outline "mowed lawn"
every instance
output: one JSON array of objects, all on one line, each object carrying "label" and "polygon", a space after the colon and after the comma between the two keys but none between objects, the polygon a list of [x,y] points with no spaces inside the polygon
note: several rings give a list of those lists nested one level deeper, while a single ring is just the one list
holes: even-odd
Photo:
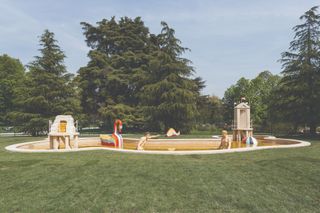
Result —
[{"label": "mowed lawn", "polygon": [[3,148],[10,144],[26,141],[38,140],[40,138],[24,137],[0,137],[0,212],[320,212],[320,141],[313,140],[310,147],[301,148],[268,150],[239,153],[211,155],[172,156],[131,154],[117,153],[103,150],[71,153],[41,153],[37,154],[8,152]]}]

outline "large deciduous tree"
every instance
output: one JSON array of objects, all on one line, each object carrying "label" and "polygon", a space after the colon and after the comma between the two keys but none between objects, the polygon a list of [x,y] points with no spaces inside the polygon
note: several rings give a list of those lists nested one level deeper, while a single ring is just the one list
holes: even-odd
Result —
[{"label": "large deciduous tree", "polygon": [[223,124],[223,109],[222,100],[218,97],[213,95],[211,96],[200,96],[198,104],[199,114],[199,116],[197,116],[197,123],[200,124],[212,124],[217,125],[221,127]]},{"label": "large deciduous tree", "polygon": [[0,58],[0,125],[12,125],[11,119],[8,119],[8,114],[14,110],[15,106],[14,101],[17,97],[17,88],[19,88],[24,81],[24,68],[20,61],[11,57],[7,55],[2,55]]},{"label": "large deciduous tree", "polygon": [[283,77],[280,83],[280,88],[275,94],[277,95],[275,105],[275,109],[278,109],[285,119],[297,125],[309,125],[311,134],[315,134],[316,130],[316,126],[320,123],[320,44],[320,16],[317,11],[318,7],[313,7],[303,14],[300,18],[303,23],[294,27],[293,29],[295,33],[294,39],[290,44],[289,50],[282,53],[281,61],[283,66]]},{"label": "large deciduous tree", "polygon": [[263,130],[270,125],[271,119],[270,111],[271,105],[271,100],[273,97],[274,91],[278,84],[280,80],[280,76],[274,75],[268,71],[263,71],[255,78],[251,80],[243,78],[239,79],[237,83],[228,88],[225,93],[223,100],[225,112],[225,119],[229,124],[233,119],[234,103],[239,101],[241,97],[245,97],[249,103],[251,108],[251,114],[253,123],[257,129]]},{"label": "large deciduous tree", "polygon": [[27,132],[33,135],[38,135],[44,133],[48,128],[48,120],[59,114],[73,114],[79,110],[77,99],[75,97],[75,93],[74,88],[71,82],[72,75],[67,72],[64,63],[65,55],[58,45],[53,33],[47,30],[43,34],[40,39],[41,52],[41,56],[36,56],[34,61],[27,66],[29,70],[26,75],[26,79],[23,86],[19,92],[19,96],[16,101],[19,108],[19,110],[10,114],[14,119],[16,124],[20,130]]},{"label": "large deciduous tree", "polygon": [[243,77],[239,79],[235,85],[232,85],[225,91],[223,99],[222,98],[224,109],[224,119],[227,123],[231,124],[233,120],[233,117],[234,103],[240,100],[241,97],[248,97],[251,91],[251,85],[250,80]]},{"label": "large deciduous tree", "polygon": [[81,102],[84,112],[89,115],[87,119],[94,123],[99,122],[102,127],[109,127],[115,118],[123,119],[126,125],[132,128],[144,128],[152,130],[164,130],[172,127],[186,131],[190,130],[194,117],[197,113],[196,101],[200,88],[196,79],[192,79],[193,69],[190,65],[190,61],[181,57],[186,49],[180,46],[180,41],[175,37],[173,29],[163,22],[161,34],[156,35],[150,34],[140,17],[133,19],[123,17],[117,22],[113,16],[110,20],[104,19],[95,26],[88,23],[82,22],[87,44],[91,49],[88,55],[90,60],[87,66],[80,68],[77,80],[81,92]]},{"label": "large deciduous tree", "polygon": [[120,118],[125,120],[127,125],[132,127],[141,121],[140,109],[135,107],[138,103],[137,94],[143,77],[139,73],[144,72],[147,68],[149,53],[149,30],[144,24],[140,17],[133,19],[123,17],[117,22],[113,16],[110,20],[104,19],[95,26],[88,23],[82,22],[83,29],[87,44],[91,49],[88,55],[90,60],[87,66],[80,68],[78,77],[79,87],[81,90],[81,104],[85,113],[88,114],[89,121],[93,123],[99,121],[102,126],[109,127],[115,118]]}]

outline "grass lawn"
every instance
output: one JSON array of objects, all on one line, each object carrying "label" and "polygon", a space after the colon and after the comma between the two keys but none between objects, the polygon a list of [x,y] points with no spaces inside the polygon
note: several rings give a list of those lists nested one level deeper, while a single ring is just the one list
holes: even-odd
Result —
[{"label": "grass lawn", "polygon": [[117,153],[104,150],[72,153],[41,153],[37,154],[23,153],[14,153],[5,151],[4,147],[10,144],[26,141],[38,140],[40,138],[24,137],[0,137],[0,212],[209,212],[320,212],[320,140],[312,140],[312,146],[301,148],[267,150],[239,153],[210,155],[171,156],[131,154]]}]

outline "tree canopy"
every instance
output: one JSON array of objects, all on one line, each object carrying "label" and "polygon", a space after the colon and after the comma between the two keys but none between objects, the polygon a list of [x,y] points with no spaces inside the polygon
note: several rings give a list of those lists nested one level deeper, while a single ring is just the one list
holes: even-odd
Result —
[{"label": "tree canopy", "polygon": [[95,26],[88,23],[82,22],[83,29],[87,44],[91,49],[88,55],[90,59],[88,65],[80,69],[77,80],[81,93],[81,104],[90,121],[99,119],[102,126],[109,127],[115,118],[122,118],[129,127],[151,128],[149,130],[165,130],[172,127],[186,131],[190,130],[197,111],[195,102],[200,89],[192,77],[193,69],[189,60],[181,57],[187,48],[180,46],[181,41],[175,37],[174,32],[165,22],[161,22],[162,28],[161,33],[157,35],[150,33],[148,28],[144,24],[140,17],[133,19],[124,17],[117,21],[114,16],[109,20],[104,19]]},{"label": "tree canopy", "polygon": [[8,118],[8,114],[14,110],[15,106],[14,101],[17,97],[17,89],[24,81],[24,68],[21,62],[17,59],[11,57],[5,54],[0,57],[0,125],[12,125],[12,121]]},{"label": "tree canopy", "polygon": [[290,42],[289,50],[282,53],[281,62],[283,66],[282,72],[283,76],[278,91],[275,93],[277,101],[275,103],[274,108],[284,117],[288,120],[297,125],[309,125],[311,133],[315,134],[317,125],[319,124],[320,116],[319,107],[320,109],[320,16],[317,11],[319,7],[313,7],[300,17],[300,19],[303,23],[296,26],[293,29],[295,33],[294,40]]},{"label": "tree canopy", "polygon": [[255,78],[251,80],[243,78],[240,78],[235,85],[233,85],[227,89],[225,93],[223,98],[223,102],[225,109],[225,119],[229,124],[232,122],[233,116],[234,103],[239,101],[241,97],[245,97],[249,103],[251,108],[251,116],[255,127],[264,126],[266,128],[271,121],[270,113],[270,101],[272,98],[274,89],[276,88],[280,80],[280,76],[274,75],[268,71],[263,71]]},{"label": "tree canopy", "polygon": [[145,106],[147,114],[147,121],[149,126],[157,125],[157,129],[166,130],[173,128],[178,129],[186,132],[190,131],[195,118],[198,112],[196,102],[200,89],[194,80],[189,77],[193,75],[193,68],[190,64],[190,61],[180,56],[188,49],[180,46],[181,41],[175,37],[175,33],[173,29],[168,26],[166,22],[161,22],[162,29],[160,34],[156,36],[156,49],[152,54],[152,58],[149,63],[149,68],[145,74],[146,78],[146,83],[142,88],[142,102]]},{"label": "tree canopy", "polygon": [[54,38],[54,33],[46,30],[40,39],[40,56],[35,56],[35,60],[27,66],[29,70],[26,74],[26,79],[19,89],[18,96],[16,100],[16,104],[19,110],[11,113],[11,116],[20,130],[27,132],[33,135],[37,135],[45,132],[48,128],[48,120],[59,114],[73,114],[79,110],[75,93],[74,88],[71,82],[72,75],[67,72],[64,63],[65,56],[63,52],[57,44],[57,42]]},{"label": "tree canopy", "polygon": [[88,53],[89,63],[79,69],[75,77],[68,72],[64,64],[65,55],[55,39],[53,32],[46,30],[40,38],[40,54],[24,68],[20,61],[5,55],[0,56],[0,125],[13,125],[19,130],[35,135],[46,133],[48,120],[59,114],[71,114],[81,119],[81,126],[94,125],[108,130],[116,119],[123,119],[126,130],[143,131],[165,131],[172,127],[187,134],[193,127],[221,125],[232,124],[234,104],[245,96],[250,105],[254,128],[259,131],[271,129],[272,123],[288,123],[294,127],[309,126],[311,133],[315,133],[320,120],[320,17],[317,7],[313,7],[300,17],[301,23],[293,28],[295,35],[289,46],[289,50],[282,53],[280,61],[282,65],[282,76],[274,75],[268,71],[263,71],[253,79],[241,78],[226,90],[223,98],[201,94],[206,82],[202,78],[197,76],[191,61],[185,57],[188,48],[184,47],[172,28],[165,22],[161,22],[161,32],[151,33],[140,17],[132,18],[127,17],[104,19],[94,24],[81,22],[86,44],[90,49]]}]

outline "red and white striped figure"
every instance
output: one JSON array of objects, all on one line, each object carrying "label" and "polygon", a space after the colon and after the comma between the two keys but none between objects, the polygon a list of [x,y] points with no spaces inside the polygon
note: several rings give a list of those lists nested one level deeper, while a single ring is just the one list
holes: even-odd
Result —
[{"label": "red and white striped figure", "polygon": [[118,119],[114,121],[114,131],[112,135],[100,135],[101,144],[104,146],[109,146],[111,147],[123,149],[123,139],[121,134],[122,132],[122,121]]}]

